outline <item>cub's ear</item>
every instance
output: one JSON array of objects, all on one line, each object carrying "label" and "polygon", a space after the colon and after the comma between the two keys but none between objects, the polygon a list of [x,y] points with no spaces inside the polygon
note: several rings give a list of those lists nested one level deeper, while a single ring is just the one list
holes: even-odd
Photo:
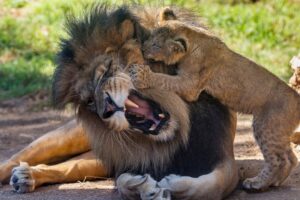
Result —
[{"label": "cub's ear", "polygon": [[159,15],[159,20],[161,21],[176,20],[177,18],[174,12],[171,8],[167,7],[165,8],[163,8]]},{"label": "cub's ear", "polygon": [[119,32],[121,33],[122,41],[125,41],[129,39],[133,38],[134,34],[134,25],[132,21],[127,19],[128,20],[124,20],[121,24]]},{"label": "cub's ear", "polygon": [[185,53],[187,50],[187,44],[186,40],[182,38],[177,38],[179,39],[170,40],[168,45],[172,52],[177,53]]}]

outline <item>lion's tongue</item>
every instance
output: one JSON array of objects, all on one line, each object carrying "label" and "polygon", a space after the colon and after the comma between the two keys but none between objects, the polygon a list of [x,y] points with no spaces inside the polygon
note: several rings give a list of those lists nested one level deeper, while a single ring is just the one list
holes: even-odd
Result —
[{"label": "lion's tongue", "polygon": [[152,120],[154,123],[152,127],[151,128],[155,129],[156,127],[160,122],[160,120],[158,120],[154,117],[153,112],[147,101],[141,99],[135,96],[130,96],[126,101],[125,103],[127,112],[135,113],[141,115],[145,117],[145,119]]}]

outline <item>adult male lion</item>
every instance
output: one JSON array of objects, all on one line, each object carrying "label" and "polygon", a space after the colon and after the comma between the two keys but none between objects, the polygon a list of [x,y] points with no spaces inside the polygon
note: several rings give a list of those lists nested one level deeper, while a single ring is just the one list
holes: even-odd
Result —
[{"label": "adult male lion", "polygon": [[[170,191],[173,197],[177,198],[200,199],[221,199],[230,193],[234,188],[237,182],[237,172],[233,154],[233,140],[235,131],[236,119],[235,115],[209,95],[203,93],[197,102],[187,104],[174,93],[157,90],[136,90],[126,72],[127,57],[123,47],[124,43],[133,38],[140,42],[147,38],[148,32],[156,23],[156,13],[140,10],[140,20],[136,19],[132,13],[135,9],[129,10],[123,7],[110,11],[100,6],[95,6],[89,14],[82,20],[74,19],[69,20],[68,27],[70,38],[62,41],[62,49],[59,55],[59,63],[54,75],[53,94],[55,105],[62,108],[68,103],[72,103],[77,110],[77,115],[80,125],[73,121],[61,128],[47,134],[34,142],[0,166],[0,178],[2,182],[9,178],[11,169],[15,167],[12,172],[11,183],[17,192],[22,193],[33,191],[37,187],[45,183],[71,182],[84,179],[89,176],[116,177],[123,173],[132,173],[123,175],[119,182],[121,195],[125,198],[160,199],[169,198],[169,193],[164,191]],[[70,157],[80,155],[61,163],[54,165],[44,165]],[[101,161],[97,162],[91,151],[87,135],[96,154]],[[157,67],[157,71],[162,71],[163,67],[153,64],[153,68]],[[145,176],[134,176],[140,174],[150,174]],[[18,167],[20,160],[29,164],[22,163]]]}]

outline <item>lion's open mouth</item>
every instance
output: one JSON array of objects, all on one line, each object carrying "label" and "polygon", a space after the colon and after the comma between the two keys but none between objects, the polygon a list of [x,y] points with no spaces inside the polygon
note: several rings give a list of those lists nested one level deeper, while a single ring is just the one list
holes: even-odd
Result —
[{"label": "lion's open mouth", "polygon": [[158,103],[144,97],[136,91],[131,91],[125,103],[125,107],[119,107],[112,99],[109,94],[106,95],[103,115],[102,118],[106,119],[112,116],[117,111],[125,112],[125,116],[131,127],[131,128],[140,130],[145,134],[157,135],[167,122],[169,121],[170,117],[169,113],[165,111],[160,107]]}]

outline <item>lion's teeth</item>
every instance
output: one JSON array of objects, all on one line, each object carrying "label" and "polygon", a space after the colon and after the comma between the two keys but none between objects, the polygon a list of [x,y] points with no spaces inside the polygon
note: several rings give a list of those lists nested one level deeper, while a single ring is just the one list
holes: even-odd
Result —
[{"label": "lion's teeth", "polygon": [[126,106],[135,108],[139,108],[139,105],[138,105],[131,100],[130,99],[126,99],[125,104]]},{"label": "lion's teeth", "polygon": [[165,115],[162,113],[158,115],[160,119],[161,117],[161,119],[165,118]]},{"label": "lion's teeth", "polygon": [[144,115],[143,115],[136,113],[135,112],[135,117],[140,118],[145,118]]},{"label": "lion's teeth", "polygon": [[157,127],[156,124],[153,124],[149,130],[152,131],[154,131],[156,128]]}]

